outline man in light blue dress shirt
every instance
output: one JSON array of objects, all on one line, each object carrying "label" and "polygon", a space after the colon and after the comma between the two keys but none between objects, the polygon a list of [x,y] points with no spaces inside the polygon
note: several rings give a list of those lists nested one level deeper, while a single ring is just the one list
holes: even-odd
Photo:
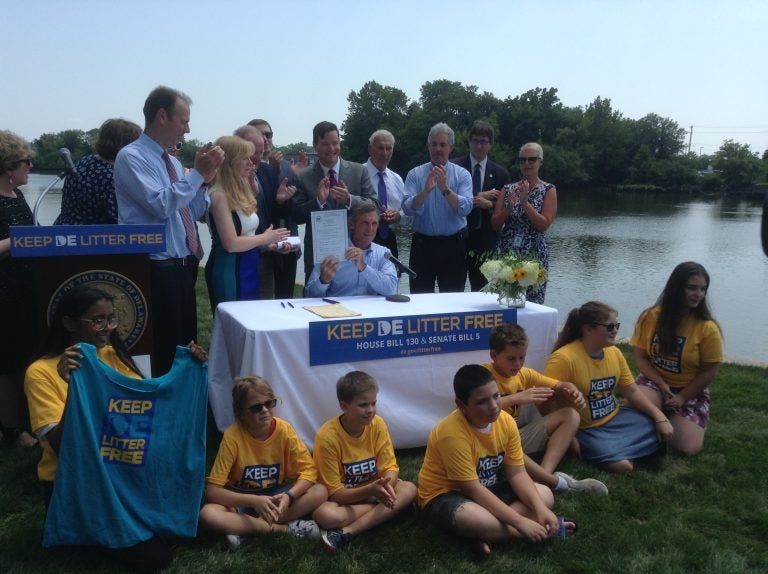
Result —
[{"label": "man in light blue dress shirt", "polygon": [[437,123],[430,129],[428,140],[428,148],[431,161],[409,171],[405,183],[405,199],[402,205],[405,215],[412,217],[413,234],[409,263],[417,277],[409,279],[411,293],[434,293],[436,281],[440,292],[463,292],[466,280],[466,217],[471,212],[473,204],[472,181],[470,173],[465,169],[448,161],[455,145],[455,133],[446,123]]},{"label": "man in light blue dress shirt", "polygon": [[305,296],[312,297],[366,295],[391,295],[397,292],[398,280],[394,264],[385,257],[389,250],[373,242],[379,223],[379,215],[377,205],[365,202],[352,209],[350,219],[352,246],[346,250],[344,262],[333,256],[326,257],[323,262],[315,265],[305,288]]},{"label": "man in light blue dress shirt", "polygon": [[[186,175],[179,161],[167,153],[167,149],[175,147],[189,131],[191,98],[181,92],[161,85],[151,92],[144,104],[145,130],[141,136],[118,153],[113,170],[118,208],[118,221],[122,224],[161,224],[165,226],[166,252],[150,254],[151,301],[150,306],[150,319],[153,325],[153,376],[159,376],[170,370],[177,345],[186,345],[197,338],[197,322],[195,288],[201,250],[194,223],[206,213],[210,200],[205,184],[213,179],[224,159],[224,153],[219,146],[197,151],[193,168]],[[190,210],[185,228],[183,208]]]}]

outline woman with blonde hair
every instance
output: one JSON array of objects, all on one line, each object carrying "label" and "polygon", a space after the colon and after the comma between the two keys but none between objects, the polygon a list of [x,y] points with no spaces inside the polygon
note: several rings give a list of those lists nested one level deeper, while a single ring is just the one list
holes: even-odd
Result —
[{"label": "woman with blonde hair", "polygon": [[212,248],[205,270],[206,279],[212,310],[222,301],[255,300],[259,298],[259,263],[261,249],[277,250],[279,242],[289,237],[290,231],[284,228],[274,229],[271,224],[261,235],[256,233],[259,223],[256,199],[249,182],[254,176],[255,168],[251,158],[255,151],[252,143],[235,136],[222,136],[215,142],[226,153],[226,159],[220,168],[211,188],[211,205],[209,213],[209,222],[212,238]]},{"label": "woman with blonde hair", "polygon": [[[543,149],[538,143],[528,142],[520,148],[518,158],[522,179],[505,188],[505,193],[502,201],[496,201],[491,221],[491,225],[495,231],[501,230],[497,244],[497,251],[504,253],[512,252],[520,256],[535,255],[542,266],[548,270],[548,245],[545,233],[554,220],[557,210],[557,193],[554,184],[542,181],[539,177],[539,171],[543,163]],[[526,299],[543,305],[546,291],[546,282],[539,287],[528,287]]]},{"label": "woman with blonde hair", "polygon": [[11,258],[10,253],[10,226],[33,225],[33,215],[19,186],[27,184],[35,153],[26,141],[10,131],[0,130],[0,314],[3,324],[0,330],[0,347],[2,351],[0,362],[0,434],[6,442],[29,447],[37,442],[29,432],[29,422],[23,388],[24,370],[32,357],[34,347],[37,342],[36,313],[34,296],[32,266],[28,259]]}]

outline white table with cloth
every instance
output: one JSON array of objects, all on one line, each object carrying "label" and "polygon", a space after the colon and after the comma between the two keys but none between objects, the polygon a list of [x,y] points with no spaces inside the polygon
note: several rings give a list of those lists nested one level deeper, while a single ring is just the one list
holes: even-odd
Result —
[{"label": "white table with cloth", "polygon": [[[424,446],[432,426],[454,409],[453,376],[461,365],[476,363],[481,364],[490,361],[488,349],[437,354],[422,354],[372,360],[360,360],[309,366],[309,324],[313,321],[330,321],[305,310],[303,306],[324,304],[321,299],[293,299],[291,303],[274,300],[221,303],[216,310],[209,355],[209,399],[218,429],[224,431],[234,420],[230,399],[233,380],[237,376],[258,375],[269,381],[279,401],[274,414],[290,422],[311,449],[316,431],[328,419],[341,413],[335,390],[337,379],[352,370],[367,371],[378,383],[377,411],[386,421],[396,449]],[[481,312],[500,310],[495,294],[466,292],[456,293],[411,295],[408,303],[389,302],[382,297],[336,297],[338,301],[364,318],[417,317],[448,313]],[[517,321],[527,332],[529,339],[526,365],[542,371],[557,336],[557,309],[528,302],[517,314]]]}]

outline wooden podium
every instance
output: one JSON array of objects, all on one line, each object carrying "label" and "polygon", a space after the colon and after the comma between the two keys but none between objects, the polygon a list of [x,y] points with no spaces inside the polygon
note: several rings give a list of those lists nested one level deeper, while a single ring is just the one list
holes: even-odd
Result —
[{"label": "wooden podium", "polygon": [[149,303],[151,295],[148,253],[165,251],[164,225],[95,225],[91,226],[19,226],[10,228],[11,256],[36,258],[34,263],[35,291],[40,334],[45,333],[62,295],[72,288],[85,284],[104,290],[114,297],[114,307],[118,322],[117,330],[142,370],[148,377],[151,373],[149,360],[152,347],[152,320]]}]

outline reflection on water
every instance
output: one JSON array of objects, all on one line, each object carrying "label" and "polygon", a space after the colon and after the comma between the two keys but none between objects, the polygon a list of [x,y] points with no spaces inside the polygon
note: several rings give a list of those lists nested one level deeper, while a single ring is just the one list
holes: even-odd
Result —
[{"label": "reflection on water", "polygon": [[[765,300],[768,283],[768,261],[761,251],[759,230],[761,201],[757,199],[690,196],[686,194],[662,194],[572,193],[560,191],[557,219],[549,231],[551,268],[546,303],[560,310],[560,323],[564,322],[567,312],[589,300],[602,300],[618,309],[623,323],[621,337],[629,337],[639,312],[656,300],[674,266],[682,261],[694,260],[703,264],[711,274],[710,304],[724,332],[727,355],[768,362],[768,305]],[[42,224],[51,224],[58,214],[61,195],[57,192],[45,200],[40,218]],[[31,207],[42,188],[55,177],[32,175],[24,191]],[[399,236],[400,259],[407,263],[410,244],[409,237]],[[211,238],[204,227],[200,226],[201,239],[208,253]],[[408,292],[406,276],[400,282],[402,292]]]}]

